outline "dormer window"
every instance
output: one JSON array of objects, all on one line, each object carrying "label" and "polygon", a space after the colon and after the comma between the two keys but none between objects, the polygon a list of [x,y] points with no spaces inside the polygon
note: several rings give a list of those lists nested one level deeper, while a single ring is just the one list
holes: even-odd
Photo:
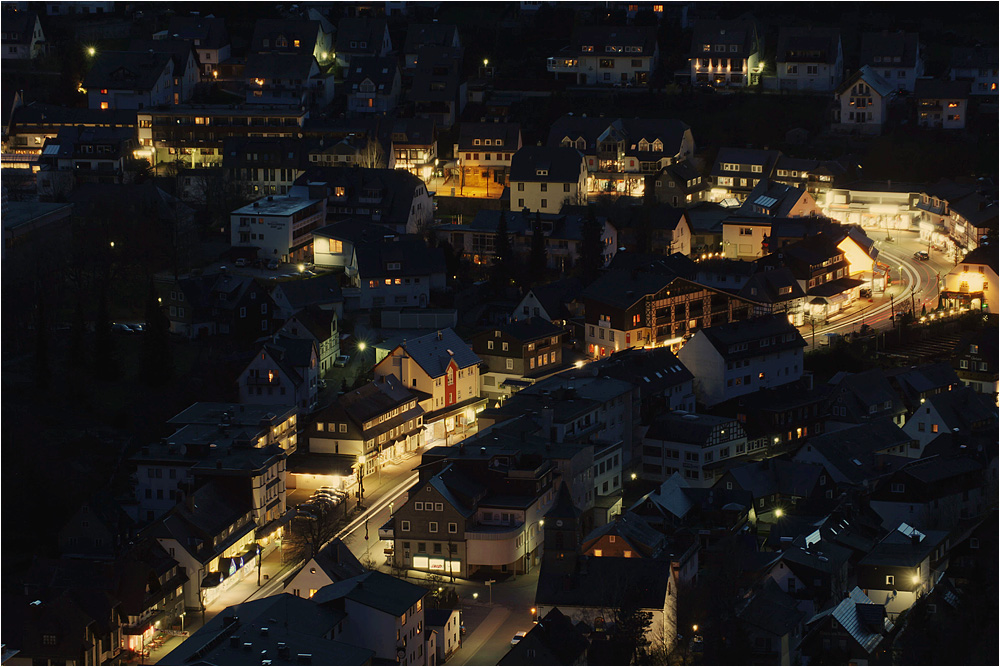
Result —
[{"label": "dormer window", "polygon": [[283,36],[279,36],[276,40],[276,46],[280,48],[284,48],[287,47],[287,39]]},{"label": "dormer window", "polygon": [[481,145],[481,140],[479,139],[474,139],[473,141],[473,145],[477,146]]},{"label": "dormer window", "polygon": [[536,171],[536,175],[539,176],[547,176],[548,174],[548,170],[546,169],[537,169]]},{"label": "dormer window", "polygon": [[398,262],[391,262],[387,263],[387,270],[392,271],[396,271],[400,270],[400,263]]}]

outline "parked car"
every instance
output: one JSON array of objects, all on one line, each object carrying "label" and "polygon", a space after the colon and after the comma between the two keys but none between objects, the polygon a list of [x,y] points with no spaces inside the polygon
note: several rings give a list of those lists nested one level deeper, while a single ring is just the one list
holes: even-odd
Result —
[{"label": "parked car", "polygon": [[867,299],[872,297],[872,288],[861,288],[859,291],[859,297]]},{"label": "parked car", "polygon": [[267,268],[270,270],[275,270],[279,269],[280,265],[280,262],[276,259],[271,259],[267,264]]},{"label": "parked car", "polygon": [[527,632],[525,631],[517,631],[511,641],[511,646],[515,646],[526,636]]},{"label": "parked car", "polygon": [[240,267],[245,267],[249,265],[249,261],[245,258],[237,258],[235,261],[235,266]]},{"label": "parked car", "polygon": [[135,333],[132,328],[129,327],[129,325],[122,323],[113,323],[110,330],[114,333],[126,334],[130,334]]},{"label": "parked car", "polygon": [[350,355],[340,355],[335,359],[334,366],[339,367],[345,367],[348,363],[350,359]]},{"label": "parked car", "polygon": [[133,333],[137,333],[141,334],[146,332],[146,324],[131,324],[127,325],[132,329]]},{"label": "parked car", "polygon": [[929,260],[929,252],[922,250],[913,253],[913,258],[919,260],[925,260],[923,261]]}]

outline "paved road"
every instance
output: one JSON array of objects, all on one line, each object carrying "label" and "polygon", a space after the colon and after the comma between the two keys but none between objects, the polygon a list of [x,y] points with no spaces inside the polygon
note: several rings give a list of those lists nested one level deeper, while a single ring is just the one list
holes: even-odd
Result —
[{"label": "paved road", "polygon": [[[893,283],[884,294],[876,294],[872,302],[860,300],[822,326],[817,325],[815,329],[816,344],[820,345],[826,333],[843,334],[859,330],[864,324],[880,330],[893,327],[891,316],[900,312],[900,305],[908,310],[912,304],[918,314],[924,304],[929,311],[937,306],[939,289],[938,276],[942,279],[955,265],[942,253],[931,249],[929,261],[913,259],[913,252],[927,249],[927,244],[919,241],[918,232],[895,232],[894,243],[878,239],[879,261],[891,266]],[[808,324],[799,329],[808,343],[812,344],[813,330]]]}]

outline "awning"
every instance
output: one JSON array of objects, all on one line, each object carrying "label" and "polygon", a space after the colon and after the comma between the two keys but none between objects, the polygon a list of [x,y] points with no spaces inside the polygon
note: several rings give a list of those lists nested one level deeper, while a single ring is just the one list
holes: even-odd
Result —
[{"label": "awning", "polygon": [[512,378],[508,378],[502,382],[500,386],[528,387],[532,385],[532,383],[528,381]]},{"label": "awning", "polygon": [[446,418],[457,415],[468,409],[478,410],[478,408],[486,406],[487,399],[474,397],[459,403],[424,414],[424,424],[429,425]]},{"label": "awning", "polygon": [[851,278],[841,278],[816,286],[808,291],[809,296],[823,297],[830,298],[847,292],[865,283],[867,281]]},{"label": "awning", "polygon": [[201,583],[201,588],[212,588],[217,586],[222,583],[223,578],[221,572],[209,572],[203,579]]}]

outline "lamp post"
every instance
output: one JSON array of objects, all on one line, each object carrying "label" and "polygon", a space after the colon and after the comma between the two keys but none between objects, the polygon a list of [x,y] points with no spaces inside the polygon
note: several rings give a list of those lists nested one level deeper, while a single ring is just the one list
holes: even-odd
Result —
[{"label": "lamp post", "polygon": [[496,583],[496,580],[489,579],[491,580],[485,580],[485,585],[488,587],[489,591],[489,603],[491,607],[492,605],[492,584]]},{"label": "lamp post", "polygon": [[361,454],[358,459],[358,479],[359,483],[357,507],[360,509],[362,505],[364,490],[363,483],[365,462],[366,458],[364,454]]}]

